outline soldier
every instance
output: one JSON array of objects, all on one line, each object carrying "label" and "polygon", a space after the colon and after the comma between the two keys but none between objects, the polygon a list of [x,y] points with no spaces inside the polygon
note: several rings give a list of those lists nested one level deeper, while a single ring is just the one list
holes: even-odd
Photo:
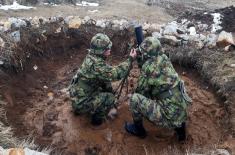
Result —
[{"label": "soldier", "polygon": [[110,109],[114,107],[115,103],[115,98],[111,84],[111,81],[119,80],[123,78],[127,73],[130,66],[132,62],[132,59],[136,57],[136,51],[132,50],[128,59],[122,63],[115,67],[113,67],[105,63],[105,59],[110,55],[112,44],[108,36],[104,34],[98,33],[91,40],[89,52],[86,57],[83,63],[73,78],[69,88],[70,95],[72,103],[72,107],[75,114],[87,114],[85,113],[91,114],[91,123],[94,125],[98,125],[102,124],[102,123]]},{"label": "soldier", "polygon": [[148,37],[140,45],[139,49],[141,56],[136,58],[141,69],[141,74],[138,80],[138,83],[136,91],[130,99],[130,109],[132,113],[133,119],[133,123],[126,123],[125,128],[127,132],[139,137],[144,138],[146,135],[146,131],[142,123],[143,120],[142,117],[146,118],[151,122],[158,126],[175,129],[177,136],[179,141],[183,141],[186,137],[185,132],[185,123],[187,115],[186,113],[186,109],[188,105],[191,100],[185,91],[184,84],[173,67],[168,57],[162,52],[161,47],[159,40],[153,37]]}]

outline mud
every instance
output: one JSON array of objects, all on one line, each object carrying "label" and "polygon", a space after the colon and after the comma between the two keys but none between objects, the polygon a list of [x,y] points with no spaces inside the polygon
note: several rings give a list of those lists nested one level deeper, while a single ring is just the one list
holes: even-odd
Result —
[{"label": "mud", "polygon": [[[226,109],[222,106],[223,101],[219,100],[208,84],[201,80],[199,75],[194,70],[183,68],[175,63],[176,69],[185,82],[190,95],[193,99],[193,103],[188,111],[189,117],[187,124],[187,128],[188,136],[185,144],[179,144],[177,141],[173,131],[156,127],[145,120],[145,126],[148,132],[147,138],[141,139],[132,136],[124,131],[123,127],[124,121],[131,121],[131,115],[128,109],[128,103],[126,95],[121,97],[120,105],[117,118],[113,120],[109,119],[100,127],[96,128],[91,125],[89,118],[82,116],[74,116],[71,110],[68,94],[66,89],[69,84],[70,80],[78,68],[86,54],[85,46],[78,48],[74,48],[61,54],[48,57],[34,57],[27,65],[23,72],[15,73],[10,73],[10,76],[6,76],[5,81],[5,86],[1,89],[1,93],[4,94],[4,99],[9,103],[7,107],[7,116],[9,125],[13,127],[15,136],[20,137],[24,137],[28,135],[35,137],[36,143],[42,146],[50,146],[55,149],[53,154],[61,153],[66,155],[85,154],[175,154],[182,154],[189,150],[195,150],[198,152],[212,148],[216,145],[222,147],[232,145],[225,143],[228,137],[227,129],[222,122],[227,118]],[[130,78],[129,91],[133,90],[135,81],[138,79],[138,69],[135,67],[132,71]],[[112,61],[116,65],[122,58],[113,56]],[[114,87],[119,83],[114,82]],[[36,71],[34,66],[37,66]]]}]

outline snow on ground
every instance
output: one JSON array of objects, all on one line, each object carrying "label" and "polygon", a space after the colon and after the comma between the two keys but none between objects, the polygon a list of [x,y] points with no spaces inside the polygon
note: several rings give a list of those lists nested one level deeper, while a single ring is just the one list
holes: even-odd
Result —
[{"label": "snow on ground", "polygon": [[223,28],[219,25],[222,23],[221,20],[222,18],[220,13],[212,13],[211,15],[213,16],[213,20],[214,24],[212,24],[212,28],[211,32],[213,33],[217,31],[218,30],[222,29]]},{"label": "snow on ground", "polygon": [[77,6],[91,6],[96,7],[100,5],[97,3],[91,3],[84,1],[80,2],[82,3],[76,3]]},{"label": "snow on ground", "polygon": [[3,10],[22,10],[35,9],[35,7],[26,6],[18,4],[15,0],[12,5],[1,5],[0,3],[0,9]]}]

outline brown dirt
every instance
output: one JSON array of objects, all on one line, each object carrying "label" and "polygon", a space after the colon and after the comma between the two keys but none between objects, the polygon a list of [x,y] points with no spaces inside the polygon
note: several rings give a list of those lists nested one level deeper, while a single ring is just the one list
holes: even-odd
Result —
[{"label": "brown dirt", "polygon": [[[176,140],[173,131],[157,127],[146,121],[145,124],[148,134],[147,139],[140,139],[132,136],[126,133],[123,128],[124,121],[131,121],[131,115],[128,109],[127,101],[123,101],[118,112],[119,114],[117,118],[113,120],[108,119],[104,125],[96,129],[90,124],[89,119],[83,116],[74,116],[72,113],[68,95],[65,90],[69,84],[70,80],[81,63],[86,53],[85,48],[81,47],[80,49],[72,49],[68,52],[55,56],[35,58],[28,64],[24,71],[17,74],[13,73],[3,81],[7,84],[0,90],[9,104],[7,108],[7,116],[9,124],[14,128],[14,132],[17,137],[23,137],[29,135],[33,135],[36,139],[36,143],[45,146],[52,146],[56,150],[53,152],[61,152],[66,155],[85,154],[164,154],[162,153],[170,154],[178,152],[180,154],[190,148],[194,150],[211,148],[215,145],[219,146],[232,145],[233,143],[224,143],[227,138],[227,129],[223,125],[223,120],[227,118],[226,114],[226,110],[223,106],[222,101],[217,98],[210,87],[200,79],[199,75],[192,70],[182,68],[176,64],[177,71],[186,82],[186,86],[193,101],[193,105],[188,109],[189,117],[187,127],[188,137],[185,144],[179,144]],[[136,81],[138,75],[138,71],[135,67],[131,74],[131,80]],[[117,63],[120,58],[114,58],[114,63]],[[37,70],[32,69],[34,65],[38,66]],[[49,87],[47,89],[43,88],[45,86]]]}]

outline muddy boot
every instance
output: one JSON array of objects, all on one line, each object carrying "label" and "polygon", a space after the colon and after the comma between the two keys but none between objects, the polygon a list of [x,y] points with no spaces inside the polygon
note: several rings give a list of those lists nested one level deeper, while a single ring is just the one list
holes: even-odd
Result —
[{"label": "muddy boot", "polygon": [[181,127],[176,128],[174,129],[176,133],[178,141],[181,142],[186,140],[186,128],[185,130],[186,126],[184,121],[181,126]]},{"label": "muddy boot", "polygon": [[147,134],[145,128],[144,129],[142,121],[135,121],[134,123],[130,123],[126,122],[125,124],[125,128],[127,132],[132,134],[136,136],[141,138],[145,138]]},{"label": "muddy boot", "polygon": [[101,125],[103,122],[103,118],[96,114],[93,114],[91,119],[91,123],[92,125],[97,126]]}]

